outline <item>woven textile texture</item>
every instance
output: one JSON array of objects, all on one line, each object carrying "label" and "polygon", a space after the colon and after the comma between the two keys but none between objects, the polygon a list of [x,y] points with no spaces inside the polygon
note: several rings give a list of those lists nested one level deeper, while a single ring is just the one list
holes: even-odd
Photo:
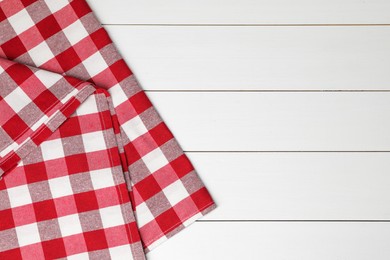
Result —
[{"label": "woven textile texture", "polygon": [[116,49],[106,31],[96,18],[85,0],[0,0],[0,232],[0,259],[146,259],[146,254],[206,214],[216,208],[215,202],[188,158],[140,86],[131,70]]}]

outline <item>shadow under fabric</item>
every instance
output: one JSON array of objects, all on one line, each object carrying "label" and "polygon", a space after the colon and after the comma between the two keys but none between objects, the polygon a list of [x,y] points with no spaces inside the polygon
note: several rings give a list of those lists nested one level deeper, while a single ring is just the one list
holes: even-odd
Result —
[{"label": "shadow under fabric", "polygon": [[85,0],[21,0],[0,0],[0,240],[0,259],[146,259],[146,254],[215,208],[216,204],[188,158],[139,85],[135,77],[113,44],[106,31],[94,15]]}]

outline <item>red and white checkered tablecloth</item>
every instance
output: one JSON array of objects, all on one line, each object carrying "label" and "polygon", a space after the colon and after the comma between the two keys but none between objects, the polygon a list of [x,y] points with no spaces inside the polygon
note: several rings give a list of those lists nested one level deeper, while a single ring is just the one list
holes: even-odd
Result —
[{"label": "red and white checkered tablecloth", "polygon": [[108,34],[96,18],[85,0],[0,0],[0,240],[0,259],[145,259],[147,253],[217,207],[216,204],[188,158],[138,83],[134,75],[113,44]]}]

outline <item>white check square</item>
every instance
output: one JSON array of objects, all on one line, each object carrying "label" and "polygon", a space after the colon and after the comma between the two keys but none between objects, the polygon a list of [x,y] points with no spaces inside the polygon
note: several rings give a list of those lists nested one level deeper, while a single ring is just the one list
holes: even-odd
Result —
[{"label": "white check square", "polygon": [[167,159],[163,153],[162,152],[160,148],[157,148],[155,149],[144,156],[143,155],[142,159],[149,170],[152,173],[156,171],[169,163]]},{"label": "white check square", "polygon": [[45,63],[53,58],[54,58],[54,56],[50,48],[44,40],[43,42],[36,46],[30,50],[28,52],[31,58],[37,67],[38,67]]},{"label": "white check square", "polygon": [[103,228],[108,228],[116,226],[123,225],[124,223],[124,221],[122,213],[120,206],[113,206],[109,207],[103,208],[99,210],[100,212],[101,217],[103,226]]},{"label": "white check square", "polygon": [[143,202],[138,205],[137,205],[135,213],[138,225],[141,227],[153,220],[154,218],[153,214],[152,214],[147,205],[145,202]]},{"label": "white check square", "polygon": [[31,18],[29,14],[26,9],[22,9],[21,11],[15,14],[8,18],[9,23],[10,23],[14,30],[18,35],[25,31],[34,26],[35,23],[34,22]]},{"label": "white check square", "polygon": [[135,117],[126,122],[121,126],[123,130],[127,135],[128,136],[130,141],[132,141],[144,134],[148,131],[140,116],[135,116]]},{"label": "white check square", "polygon": [[42,155],[44,160],[47,160],[56,159],[64,157],[64,153],[63,146],[61,140],[62,139],[56,139],[52,140],[47,140],[41,143],[40,148],[41,146]]},{"label": "white check square", "polygon": [[90,173],[92,184],[95,190],[104,188],[108,187],[112,187],[115,186],[112,170],[109,168],[104,169],[91,171],[90,172]]},{"label": "white check square", "polygon": [[59,81],[62,77],[60,74],[53,73],[45,70],[38,70],[35,72],[35,76],[44,84],[46,88],[49,88]]},{"label": "white check square", "polygon": [[90,77],[94,77],[108,67],[108,66],[106,63],[106,62],[100,53],[101,52],[96,52],[96,53],[92,55],[82,62],[88,72],[90,76]]},{"label": "white check square", "polygon": [[90,259],[89,256],[90,255],[86,252],[84,253],[76,254],[68,256],[67,259],[68,260],[86,260]]},{"label": "white check square", "polygon": [[93,152],[103,150],[107,148],[106,145],[103,133],[104,132],[98,131],[94,132],[88,133],[85,134],[82,134],[82,136],[85,152]]},{"label": "white check square", "polygon": [[73,192],[70,181],[69,176],[62,176],[64,177],[60,177],[48,180],[50,188],[53,198],[57,198],[67,196],[73,194]]},{"label": "white check square", "polygon": [[70,43],[73,45],[77,43],[89,35],[85,28],[79,19],[77,21],[73,23],[64,29],[63,31]]},{"label": "white check square", "polygon": [[179,202],[188,197],[189,197],[189,193],[188,192],[185,188],[183,184],[180,180],[178,180],[173,183],[169,185],[165,188],[163,190],[164,193],[172,206],[176,205]]},{"label": "white check square", "polygon": [[18,147],[20,146],[15,142],[14,142],[11,144],[6,148],[0,152],[0,156],[3,157],[9,153],[9,152],[13,151]]},{"label": "white check square", "polygon": [[33,101],[28,97],[28,96],[21,88],[17,87],[17,88],[5,97],[4,99],[9,106],[17,113],[30,103]]},{"label": "white check square", "polygon": [[16,226],[15,228],[18,239],[19,246],[23,247],[24,246],[29,245],[40,242],[40,239],[39,230],[36,222],[31,224],[20,226]]},{"label": "white check square", "polygon": [[98,112],[97,103],[95,96],[96,95],[91,95],[78,107],[76,111],[77,115],[84,115],[93,114]]},{"label": "white check square", "polygon": [[68,236],[82,233],[82,229],[79,218],[77,214],[72,214],[74,215],[70,215],[58,218],[58,220],[62,236]]},{"label": "white check square", "polygon": [[18,186],[10,188],[7,189],[8,197],[9,195],[10,204],[12,208],[29,204],[33,203],[32,202],[31,196],[27,185],[20,185],[22,186]]},{"label": "white check square", "polygon": [[48,0],[50,1],[45,1],[46,4],[49,8],[52,14],[53,13],[54,13],[66,6],[69,5],[70,0]]},{"label": "white check square", "polygon": [[130,256],[132,255],[132,251],[131,250],[130,245],[125,245],[121,246],[113,247],[109,248],[110,258],[112,260],[121,260],[125,257],[123,256]]},{"label": "white check square", "polygon": [[120,85],[121,84],[117,84],[112,87],[108,89],[109,92],[111,96],[112,100],[114,106],[117,106],[124,102],[128,99],[125,93]]},{"label": "white check square", "polygon": [[41,118],[30,127],[33,131],[35,131],[43,124],[49,119],[49,117],[45,115],[44,114]]}]

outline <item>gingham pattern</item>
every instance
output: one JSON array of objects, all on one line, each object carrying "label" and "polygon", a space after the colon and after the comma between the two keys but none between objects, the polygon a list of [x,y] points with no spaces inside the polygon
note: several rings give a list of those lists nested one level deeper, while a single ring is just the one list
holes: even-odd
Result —
[{"label": "gingham pattern", "polygon": [[[62,123],[37,146],[27,151],[14,169],[6,172],[0,187],[0,259],[57,259],[61,258],[76,259],[145,259],[143,250],[128,194],[123,172],[113,119],[107,91],[92,87],[84,96],[84,103],[76,102],[71,106],[72,114],[59,118]],[[33,74],[20,84],[24,86],[26,92],[33,91],[43,83],[34,79],[39,72],[51,74],[37,69]],[[9,83],[20,79],[19,74],[13,74],[10,66],[0,76],[7,76],[9,81],[0,81],[1,89],[5,89]],[[60,86],[67,90],[62,76],[58,74]],[[31,69],[22,65],[18,65],[19,71]],[[51,106],[51,99],[45,99],[44,103]],[[34,98],[31,105],[40,99]],[[69,78],[66,83],[76,81]],[[38,117],[46,117],[39,112]]]},{"label": "gingham pattern", "polygon": [[[5,0],[0,3],[0,57],[55,73],[59,76],[63,75],[94,84],[97,91],[86,99],[82,106],[68,119],[36,149],[32,149],[26,157],[29,164],[22,158],[20,165],[6,173],[0,182],[1,194],[0,218],[6,220],[0,228],[0,251],[4,254],[15,254],[15,259],[37,253],[39,257],[54,253],[52,247],[59,247],[64,257],[71,255],[81,258],[111,259],[145,259],[145,254],[215,208],[215,203],[188,158],[139,85],[135,77],[114,46],[106,31],[97,20],[84,0],[40,0]],[[97,147],[106,154],[95,157],[97,166],[100,160],[104,161],[108,150],[111,158],[119,157],[120,171],[118,165],[102,165],[100,170],[106,169],[115,180],[110,187],[99,189],[86,184],[95,172],[89,157]],[[100,213],[101,225],[87,226],[88,221],[83,225],[81,218],[83,206],[90,217],[96,220],[100,210],[111,207],[122,209],[122,221],[119,214],[108,214],[119,218],[104,222]],[[65,190],[50,189],[50,178],[58,178],[63,176],[70,183]],[[106,115],[105,120],[95,121],[98,128],[93,130],[96,135],[89,133],[94,124],[85,125],[84,117],[90,114]],[[127,237],[110,239],[109,228],[103,223],[116,226],[123,231],[128,227]],[[104,91],[106,103],[112,104],[110,111],[95,109]],[[51,229],[52,225],[44,221],[57,221],[52,229],[60,230],[57,237],[46,236],[42,229]],[[34,190],[50,190],[50,194],[33,199]],[[42,202],[50,204],[54,210],[45,213],[37,205]],[[93,203],[78,202],[77,189],[83,194],[88,202],[91,198]],[[16,235],[18,242],[11,245],[1,241]],[[77,145],[90,139],[94,141],[90,148]],[[70,150],[79,148],[77,156],[66,153],[66,145]],[[12,115],[20,115],[20,105],[14,105]],[[60,133],[62,128],[71,137],[78,137],[71,141]],[[39,81],[50,90],[47,76]],[[71,176],[77,176],[81,173],[85,175],[71,182]],[[108,130],[102,126],[106,121],[112,123]],[[29,214],[24,221],[15,217]],[[76,202],[60,202],[64,197]],[[78,127],[65,127],[75,121]],[[77,218],[81,224],[71,228]],[[63,209],[57,209],[57,199],[60,205],[65,205]],[[17,76],[14,80],[20,88],[20,80]],[[47,185],[41,188],[32,188],[37,184]],[[88,241],[88,232],[95,232]],[[111,133],[110,139],[101,133]],[[27,199],[20,198],[19,194],[25,194]],[[0,73],[11,75],[0,68]],[[112,135],[113,131],[116,136],[114,145]],[[21,239],[27,233],[35,234]],[[72,216],[61,221],[63,216]],[[100,236],[106,237],[98,243]],[[55,160],[63,161],[56,165]],[[61,210],[67,211],[61,216]],[[65,179],[58,179],[57,184]],[[85,82],[84,87],[91,86]],[[123,192],[124,184],[127,189]]]},{"label": "gingham pattern", "polygon": [[95,90],[89,83],[34,68],[29,68],[25,66],[0,58],[0,67],[3,73],[0,72],[0,91],[1,95],[0,106],[0,178],[4,172],[15,167],[18,162],[52,133],[75,109],[85,98]]}]

